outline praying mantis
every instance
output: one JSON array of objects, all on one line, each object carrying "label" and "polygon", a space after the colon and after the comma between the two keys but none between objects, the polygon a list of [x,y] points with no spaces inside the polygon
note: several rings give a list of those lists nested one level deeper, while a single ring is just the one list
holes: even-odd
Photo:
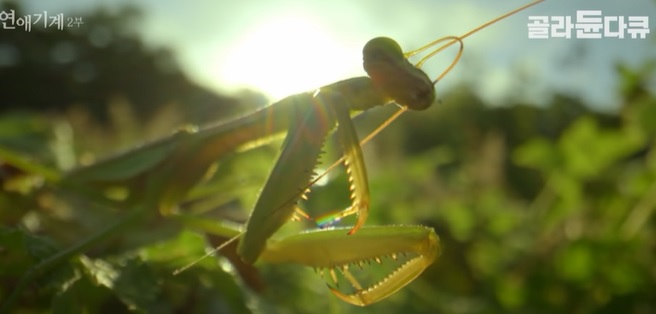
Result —
[{"label": "praying mantis", "polygon": [[[399,45],[392,39],[381,37],[370,40],[363,49],[363,65],[368,76],[348,79],[325,86],[313,92],[290,96],[276,103],[240,118],[202,129],[186,128],[168,137],[86,167],[81,167],[52,180],[61,186],[82,189],[102,200],[102,187],[119,185],[131,192],[123,203],[132,207],[132,213],[89,239],[41,263],[23,278],[20,286],[67,258],[80,252],[133,219],[137,215],[157,207],[163,216],[174,216],[174,209],[202,179],[212,164],[227,154],[250,142],[274,133],[287,132],[280,154],[262,190],[243,230],[224,233],[238,242],[237,252],[244,262],[294,263],[318,269],[327,269],[333,279],[337,270],[353,286],[354,292],[347,294],[334,287],[328,286],[339,299],[360,307],[383,300],[411,282],[436,260],[440,252],[439,238],[433,229],[421,226],[366,226],[370,200],[366,169],[360,142],[351,119],[351,112],[367,110],[390,103],[397,103],[402,108],[364,142],[406,110],[425,110],[435,101],[434,85],[456,65],[462,53],[464,39],[475,32],[544,0],[537,0],[503,15],[463,35],[444,37],[416,50],[404,53]],[[327,217],[328,224],[351,215],[357,215],[356,224],[350,228],[332,228],[305,232],[278,240],[273,235],[301,210],[296,206],[316,179],[314,172],[325,139],[334,128],[344,155],[337,163],[345,163],[351,184],[352,205]],[[409,255],[407,260],[383,279],[370,286],[363,286],[349,271],[349,265],[363,266],[368,261],[379,261],[382,256]],[[420,69],[427,59],[456,43],[460,44],[458,55],[447,69],[434,80]],[[407,59],[444,41],[442,46],[432,51],[414,66]]]}]

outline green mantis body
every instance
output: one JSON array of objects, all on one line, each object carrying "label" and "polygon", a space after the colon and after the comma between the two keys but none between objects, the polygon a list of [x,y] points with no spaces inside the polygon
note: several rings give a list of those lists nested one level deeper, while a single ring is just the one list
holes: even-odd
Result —
[{"label": "green mantis body", "polygon": [[[437,236],[428,228],[397,226],[357,232],[365,223],[369,207],[369,192],[366,172],[360,144],[351,119],[351,112],[365,110],[394,101],[409,108],[427,109],[435,99],[433,84],[427,75],[407,61],[397,43],[388,38],[374,38],[364,48],[364,66],[371,77],[358,77],[338,82],[321,88],[314,92],[294,95],[253,113],[225,123],[198,131],[182,130],[170,137],[100,163],[70,172],[63,180],[99,185],[120,183],[133,192],[143,191],[131,197],[138,201],[138,195],[160,195],[155,204],[163,214],[171,214],[171,208],[181,201],[192,187],[200,181],[211,164],[226,154],[249,142],[278,132],[287,131],[280,155],[261,192],[239,241],[238,253],[246,263],[254,263],[261,255],[264,260],[282,262],[280,256],[297,256],[283,261],[315,267],[336,267],[388,255],[406,253],[416,254],[417,259],[405,265],[412,265],[388,284],[378,285],[384,289],[360,290],[358,296],[339,296],[350,302],[362,305],[377,301],[404,286],[431,264],[437,254]],[[323,231],[299,238],[295,238],[294,243],[303,242],[304,249],[285,245],[285,241],[277,242],[275,252],[285,252],[274,255],[267,249],[268,241],[277,230],[291,219],[299,201],[311,180],[326,136],[332,129],[336,130],[352,185],[352,205],[340,213],[339,217],[358,213],[357,223],[350,231]],[[321,260],[299,258],[299,252],[311,256],[321,256]],[[376,242],[386,243],[393,240],[402,246],[372,245]],[[338,249],[326,250],[331,241]],[[424,238],[418,239],[415,234],[422,234]]]}]

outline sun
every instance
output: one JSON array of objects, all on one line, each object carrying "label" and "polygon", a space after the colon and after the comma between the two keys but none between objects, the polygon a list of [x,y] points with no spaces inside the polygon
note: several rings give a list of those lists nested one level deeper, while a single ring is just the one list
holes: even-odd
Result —
[{"label": "sun", "polygon": [[233,43],[217,66],[223,84],[229,87],[242,87],[252,88],[262,92],[274,100],[293,94],[311,90],[347,77],[354,72],[354,67],[361,63],[360,58],[353,55],[353,50],[349,48],[345,40],[341,40],[318,22],[307,17],[281,15],[257,24],[250,30],[245,31],[239,40]]}]

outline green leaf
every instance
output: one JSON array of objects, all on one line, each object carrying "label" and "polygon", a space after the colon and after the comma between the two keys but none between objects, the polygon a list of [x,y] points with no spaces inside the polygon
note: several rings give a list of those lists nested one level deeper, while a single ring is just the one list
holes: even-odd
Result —
[{"label": "green leaf", "polygon": [[32,265],[36,262],[36,258],[32,257],[27,249],[24,241],[25,233],[18,229],[0,227],[0,253],[2,257],[0,260],[0,277],[4,277],[8,276],[17,277],[23,273]]},{"label": "green leaf", "polygon": [[601,130],[598,126],[596,120],[591,117],[585,117],[576,121],[564,134],[559,143],[559,147],[562,152],[565,162],[566,170],[580,178],[587,179],[598,175],[602,173],[614,163],[627,156],[643,145],[643,140],[639,133],[629,131],[623,132],[618,130],[608,131]]},{"label": "green leaf", "polygon": [[[0,251],[3,255],[0,259],[0,277],[18,278],[35,265],[57,253],[58,249],[49,239],[31,234],[19,229],[4,228],[0,228]],[[40,287],[46,289],[59,288],[75,276],[71,264],[67,263],[58,266],[47,272],[38,279]]]},{"label": "green leaf", "polygon": [[149,265],[139,259],[133,258],[124,262],[117,277],[115,278],[113,290],[120,300],[130,309],[146,310],[153,307],[157,299],[161,289],[159,280]]},{"label": "green leaf", "polygon": [[461,241],[465,241],[469,239],[474,229],[476,221],[472,210],[464,203],[456,200],[452,200],[447,203],[441,211],[441,213],[444,217],[454,237]]},{"label": "green leaf", "polygon": [[514,162],[520,165],[530,167],[544,171],[549,172],[559,165],[559,157],[553,143],[543,138],[536,138],[521,146],[514,151],[513,156]]},{"label": "green leaf", "polygon": [[564,249],[557,259],[558,266],[561,273],[564,278],[583,283],[590,279],[596,267],[594,265],[594,258],[589,246],[581,244],[574,244]]},{"label": "green leaf", "polygon": [[160,293],[160,283],[150,266],[137,258],[131,258],[120,262],[120,264],[113,263],[100,259],[94,259],[82,258],[82,263],[86,269],[86,273],[95,284],[103,286],[111,290],[116,296],[129,310],[146,311],[154,306]]}]

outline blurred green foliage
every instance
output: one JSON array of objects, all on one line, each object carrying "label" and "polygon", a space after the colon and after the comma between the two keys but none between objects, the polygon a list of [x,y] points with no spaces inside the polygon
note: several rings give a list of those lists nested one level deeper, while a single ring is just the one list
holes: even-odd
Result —
[{"label": "blurred green foliage", "polygon": [[[207,246],[226,240],[196,232],[180,222],[151,213],[130,226],[39,274],[17,298],[15,313],[112,313],[116,312],[197,313],[399,312],[410,313],[651,313],[656,312],[656,237],[654,233],[656,200],[656,97],[647,86],[654,76],[653,62],[636,69],[618,65],[621,110],[615,115],[596,113],[575,98],[554,94],[548,106],[541,108],[522,102],[495,109],[484,104],[466,84],[444,95],[442,104],[424,112],[406,114],[364,149],[369,169],[373,204],[368,224],[421,224],[433,227],[440,236],[444,250],[442,257],[413,283],[386,300],[366,308],[356,308],[335,299],[313,270],[283,265],[244,265],[228,250],[223,257],[206,259],[176,277],[172,272],[203,255]],[[166,106],[143,109],[138,100],[166,105],[161,98],[148,99],[147,92],[139,97],[118,88],[119,101],[104,94],[101,110],[91,103],[85,110],[62,103],[37,110],[6,110],[0,119],[0,300],[4,303],[29,268],[93,235],[130,209],[108,206],[111,201],[89,198],[86,191],[58,185],[51,180],[70,168],[162,134],[185,122],[199,122],[192,117],[178,118],[187,107]],[[235,152],[220,161],[213,177],[192,191],[180,210],[199,214],[199,223],[244,222],[276,156],[278,142],[245,152]],[[313,216],[348,204],[348,182],[337,169],[326,184],[315,187],[305,205]],[[252,102],[252,97],[216,105],[234,113],[234,104]],[[369,113],[362,125],[373,124],[387,109]],[[85,93],[88,85],[70,87],[73,92]],[[294,221],[291,232],[310,227]],[[135,73],[118,71],[110,80]],[[144,69],[141,74],[159,76],[154,69]],[[146,49],[135,56],[148,58]],[[190,83],[189,90],[201,90]],[[104,110],[105,114],[87,114]],[[155,90],[167,89],[156,84]]]}]

